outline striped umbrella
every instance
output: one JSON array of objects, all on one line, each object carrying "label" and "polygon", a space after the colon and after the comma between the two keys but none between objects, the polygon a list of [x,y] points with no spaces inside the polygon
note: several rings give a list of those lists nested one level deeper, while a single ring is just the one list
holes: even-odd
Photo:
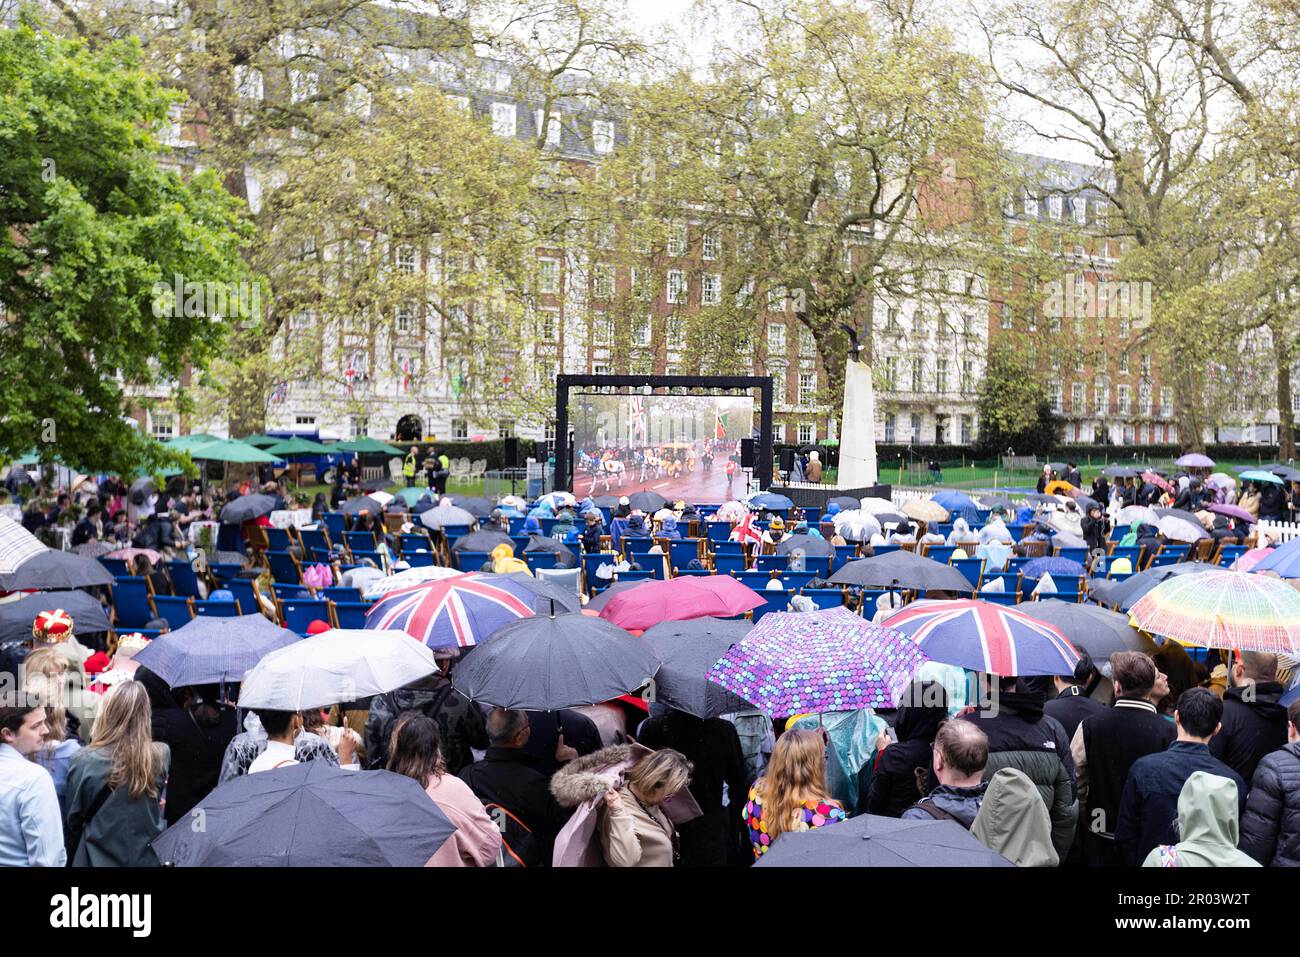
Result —
[{"label": "striped umbrella", "polygon": [[1057,627],[1037,620],[1013,608],[975,600],[923,600],[912,603],[884,621],[883,625],[909,636],[931,660],[1002,676],[1071,675],[1079,659],[1078,653]]},{"label": "striped umbrella", "polygon": [[1300,652],[1300,593],[1285,581],[1265,576],[1223,570],[1166,579],[1133,605],[1131,614],[1134,625],[1147,632],[1206,647],[1292,654]]},{"label": "striped umbrella", "polygon": [[537,599],[535,595],[517,583],[498,576],[489,579],[478,573],[470,573],[426,583],[388,593],[366,613],[365,628],[370,629],[403,631],[432,648],[469,647],[483,640],[511,622],[533,615]]},{"label": "striped umbrella", "polygon": [[20,524],[5,516],[0,516],[0,574],[13,573],[26,561],[46,551],[46,547]]}]

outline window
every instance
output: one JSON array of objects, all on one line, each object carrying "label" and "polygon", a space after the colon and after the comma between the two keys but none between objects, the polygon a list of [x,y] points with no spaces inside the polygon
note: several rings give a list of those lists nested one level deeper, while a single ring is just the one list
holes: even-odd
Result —
[{"label": "window", "polygon": [[960,419],[960,442],[964,445],[969,445],[972,440],[972,418],[968,415],[962,415]]},{"label": "window", "polygon": [[910,415],[911,441],[915,443],[919,443],[921,438],[922,422],[922,418],[920,414],[914,413]]},{"label": "window", "polygon": [[1000,327],[1004,330],[1009,330],[1013,328],[1012,310],[1010,304],[1004,302],[1000,304]]},{"label": "window", "polygon": [[1130,335],[1131,329],[1131,322],[1128,310],[1127,303],[1121,306],[1121,312],[1119,318],[1119,333],[1121,337],[1126,337]]},{"label": "window", "polygon": [[1073,214],[1075,223],[1081,225],[1085,225],[1087,218],[1087,200],[1080,196],[1075,196],[1072,201]]},{"label": "window", "polygon": [[1074,372],[1083,372],[1085,363],[1083,351],[1080,349],[1075,352],[1074,363]]},{"label": "window", "polygon": [[1152,388],[1149,383],[1144,382],[1139,384],[1139,414],[1143,416],[1150,416],[1152,411]]},{"label": "window", "polygon": [[815,441],[816,433],[815,424],[802,423],[798,425],[798,443],[803,444],[810,443]]},{"label": "window", "polygon": [[1038,208],[1037,199],[1028,191],[1026,191],[1023,200],[1023,211],[1026,216],[1033,218],[1037,218]]},{"label": "window", "polygon": [[1123,426],[1123,440],[1125,444],[1133,444],[1135,440],[1134,433],[1134,428],[1130,425]]},{"label": "window", "polygon": [[668,302],[672,304],[686,303],[687,287],[685,273],[680,270],[668,270],[666,293]]},{"label": "window", "polygon": [[682,222],[672,225],[667,242],[667,251],[670,256],[683,256],[686,252],[688,237],[688,226]]},{"label": "window", "polygon": [[[773,380],[773,387],[774,403],[781,405],[787,404],[786,370],[783,366],[769,368],[769,373]],[[1300,395],[1299,391],[1296,395]]]},{"label": "window", "polygon": [[777,445],[785,442],[785,424],[777,422],[773,424],[772,431],[772,442]]},{"label": "window", "polygon": [[716,229],[705,233],[702,238],[702,255],[705,260],[712,260],[717,259],[721,251],[721,235]]},{"label": "window", "polygon": [[1063,390],[1061,382],[1055,380],[1049,383],[1049,399],[1052,411],[1059,414],[1063,411],[1062,407],[1063,401]]},{"label": "window", "polygon": [[913,334],[917,337],[924,337],[926,334],[926,320],[922,310],[919,306],[914,309],[913,316]]},{"label": "window", "polygon": [[651,345],[652,337],[652,322],[649,316],[635,318],[633,328],[633,342],[637,345],[645,347]]},{"label": "window", "polygon": [[497,135],[505,137],[515,137],[517,128],[517,108],[515,103],[499,103],[492,103],[491,109],[492,121],[492,130]]},{"label": "window", "polygon": [[651,297],[651,283],[649,270],[633,267],[631,271],[631,279],[632,293],[635,298],[648,301]]},{"label": "window", "polygon": [[544,294],[558,294],[560,290],[560,262],[555,259],[540,259],[539,264],[539,291]]},{"label": "window", "polygon": [[701,301],[702,305],[718,305],[721,301],[721,293],[722,279],[720,274],[705,274],[702,279],[702,286]]},{"label": "window", "polygon": [[1071,409],[1074,414],[1078,415],[1082,415],[1086,414],[1086,384],[1081,382],[1076,382],[1071,385]]},{"label": "window", "polygon": [[1170,387],[1161,387],[1160,392],[1160,415],[1167,418],[1172,415],[1172,391]]},{"label": "window", "polygon": [[924,359],[920,357],[916,357],[912,359],[911,382],[911,392],[920,394],[923,390],[924,368]]},{"label": "window", "polygon": [[1141,371],[1143,376],[1149,376],[1151,369],[1151,357],[1149,353],[1143,353],[1141,357]]},{"label": "window", "polygon": [[149,417],[151,433],[157,439],[164,440],[172,438],[175,433],[175,420],[172,415],[164,413],[156,415],[151,413]]},{"label": "window", "polygon": [[515,419],[499,419],[498,426],[498,438],[509,438],[514,436],[516,427]]},{"label": "window", "polygon": [[609,347],[613,340],[613,319],[602,312],[593,314],[592,320],[594,327],[594,335],[595,345]]},{"label": "window", "polygon": [[949,361],[947,357],[939,357],[936,361],[936,368],[935,391],[941,394],[947,392],[948,382],[948,365]]},{"label": "window", "polygon": [[1109,384],[1108,379],[1104,376],[1097,376],[1094,381],[1094,407],[1097,415],[1106,415],[1109,405]]},{"label": "window", "polygon": [[539,386],[548,387],[554,384],[556,369],[556,362],[552,359],[539,359],[535,367],[536,381]]},{"label": "window", "polygon": [[1049,214],[1052,220],[1059,220],[1062,218],[1063,206],[1063,196],[1056,194],[1049,197]]},{"label": "window", "polygon": [[1128,415],[1131,410],[1131,387],[1126,384],[1121,384],[1117,386],[1118,412],[1122,415]]},{"label": "window", "polygon": [[593,363],[592,370],[593,374],[598,375],[607,375],[611,371],[607,363]]},{"label": "window", "polygon": [[318,418],[314,415],[299,414],[295,416],[295,427],[308,427],[315,428]]},{"label": "window", "polygon": [[263,99],[263,75],[259,70],[242,65],[236,65],[234,72],[236,93],[240,99],[248,101],[259,102]]},{"label": "window", "polygon": [[1126,353],[1121,355],[1118,365],[1119,373],[1122,374],[1128,374],[1130,370],[1129,355]]},{"label": "window", "polygon": [[596,225],[593,238],[596,248],[607,250],[613,249],[615,240],[615,229],[612,223],[604,222]]},{"label": "window", "polygon": [[396,252],[396,268],[399,273],[410,275],[415,273],[417,260],[415,248],[407,246],[399,246]]},{"label": "window", "polygon": [[962,359],[962,368],[961,393],[966,394],[973,392],[975,385],[974,362],[972,359]]},{"label": "window", "polygon": [[686,331],[684,321],[676,317],[671,317],[666,320],[668,348],[673,351],[680,351],[686,346]]},{"label": "window", "polygon": [[539,340],[545,343],[555,343],[559,340],[561,323],[559,310],[553,309],[542,309],[539,314]]},{"label": "window", "polygon": [[892,413],[886,413],[884,417],[884,443],[895,443],[896,416]]},{"label": "window", "polygon": [[888,356],[885,361],[884,380],[884,388],[888,391],[895,391],[897,379],[897,368],[898,362],[897,358],[893,356]]},{"label": "window", "polygon": [[545,110],[540,109],[536,110],[536,129],[540,132],[544,123],[546,132],[545,139],[545,145],[552,147],[559,146],[561,142],[562,121],[560,115],[552,113],[549,117],[544,115]]},{"label": "window", "polygon": [[755,281],[751,276],[738,288],[735,298],[736,308],[746,308],[752,303],[755,287]]},{"label": "window", "polygon": [[614,126],[612,122],[598,120],[593,122],[592,127],[593,150],[599,154],[605,154],[612,151],[614,143]]},{"label": "window", "polygon": [[415,307],[413,303],[405,303],[396,307],[395,312],[395,320],[396,332],[399,334],[408,334],[414,331],[415,327]]},{"label": "window", "polygon": [[468,429],[466,420],[462,418],[452,418],[450,425],[451,433],[453,440],[464,440],[468,438]]},{"label": "window", "polygon": [[610,264],[597,264],[594,271],[594,294],[597,299],[609,299],[613,297],[615,292],[615,267]]},{"label": "window", "polygon": [[310,328],[312,324],[312,314],[308,312],[303,311],[292,314],[290,318],[290,330],[301,330]]},{"label": "window", "polygon": [[786,355],[786,326],[782,323],[767,323],[767,341],[769,355]]},{"label": "window", "polygon": [[350,434],[352,438],[364,437],[368,435],[368,417],[364,416],[351,416],[349,421],[350,429]]},{"label": "window", "polygon": [[767,295],[767,310],[777,312],[783,312],[788,294],[786,287],[782,286],[774,286],[769,289]]},{"label": "window", "polygon": [[817,387],[817,377],[816,373],[799,373],[799,404],[802,406],[808,406],[814,403]]},{"label": "window", "polygon": [[801,327],[799,331],[799,355],[806,357],[816,356],[816,345],[815,338],[811,330],[805,327]]}]

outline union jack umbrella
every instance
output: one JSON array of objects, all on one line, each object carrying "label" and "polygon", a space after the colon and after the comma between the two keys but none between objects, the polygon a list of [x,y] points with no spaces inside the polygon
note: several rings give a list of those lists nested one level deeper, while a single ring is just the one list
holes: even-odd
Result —
[{"label": "union jack umbrella", "polygon": [[931,660],[1001,676],[1068,675],[1073,673],[1080,655],[1059,629],[1015,609],[978,600],[922,600],[914,602],[882,622],[883,626],[909,636]]},{"label": "union jack umbrella", "polygon": [[432,648],[470,647],[485,639],[507,624],[534,615],[536,596],[522,585],[500,577],[487,578],[477,572],[420,584],[386,593],[366,614],[365,628],[370,629],[403,631]]}]

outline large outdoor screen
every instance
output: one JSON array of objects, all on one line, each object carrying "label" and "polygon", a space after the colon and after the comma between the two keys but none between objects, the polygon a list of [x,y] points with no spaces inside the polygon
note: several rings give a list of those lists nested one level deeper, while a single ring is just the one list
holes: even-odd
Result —
[{"label": "large outdoor screen", "polygon": [[753,436],[755,403],[752,396],[651,394],[638,391],[618,394],[577,392],[570,396],[569,423],[573,433],[573,491],[576,496],[625,495],[650,489],[671,500],[716,504],[745,494],[746,476],[740,467],[740,440]]}]

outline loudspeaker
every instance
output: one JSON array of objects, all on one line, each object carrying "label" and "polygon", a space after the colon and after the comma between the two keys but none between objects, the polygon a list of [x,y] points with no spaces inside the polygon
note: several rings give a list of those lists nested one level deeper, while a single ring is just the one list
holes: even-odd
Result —
[{"label": "loudspeaker", "polygon": [[519,441],[517,437],[508,437],[504,439],[504,456],[506,468],[515,468],[519,467],[519,451],[520,453]]},{"label": "loudspeaker", "polygon": [[795,450],[791,448],[783,448],[780,453],[780,470],[787,473],[793,470],[795,462]]},{"label": "loudspeaker", "polygon": [[755,441],[751,438],[743,438],[740,443],[740,463],[742,469],[753,469],[755,466]]}]

